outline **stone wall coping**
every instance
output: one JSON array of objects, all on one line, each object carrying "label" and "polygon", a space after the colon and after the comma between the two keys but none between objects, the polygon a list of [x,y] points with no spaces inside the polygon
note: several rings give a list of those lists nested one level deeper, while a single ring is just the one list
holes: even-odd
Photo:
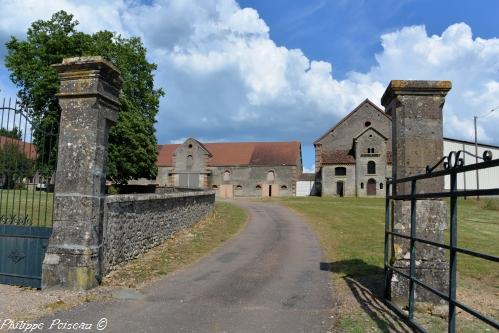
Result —
[{"label": "stone wall coping", "polygon": [[177,192],[173,193],[160,193],[162,194],[154,193],[126,194],[110,195],[105,197],[105,203],[116,203],[123,202],[138,201],[159,200],[170,199],[184,197],[200,197],[204,196],[215,195],[215,191],[211,190],[206,190],[202,191]]},{"label": "stone wall coping", "polygon": [[390,102],[396,95],[435,95],[446,96],[447,92],[452,88],[452,82],[447,80],[440,80],[436,81],[430,80],[392,80],[389,84],[381,99],[381,104],[386,107]]}]

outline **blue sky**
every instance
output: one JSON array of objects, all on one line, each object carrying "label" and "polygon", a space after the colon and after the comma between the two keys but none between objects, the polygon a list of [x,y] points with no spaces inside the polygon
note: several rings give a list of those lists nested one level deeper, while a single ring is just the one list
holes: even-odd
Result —
[{"label": "blue sky", "polygon": [[[157,63],[156,84],[166,90],[157,119],[157,136],[160,143],[179,142],[190,136],[205,142],[230,141],[298,140],[302,142],[304,166],[310,170],[314,162],[312,142],[364,99],[369,98],[377,104],[390,79],[451,79],[454,87],[448,96],[444,111],[444,132],[447,136],[470,140],[473,132],[473,115],[482,113],[499,104],[499,0],[470,1],[388,0],[383,1],[269,0],[150,0],[143,2],[124,0],[56,0],[48,2],[35,2],[27,0],[3,0],[0,5],[3,18],[0,22],[0,42],[2,46],[10,34],[22,38],[31,22],[37,19],[48,19],[55,11],[63,9],[76,15],[82,31],[91,32],[106,29],[128,36],[140,36],[147,48],[149,60]],[[479,136],[481,141],[499,145],[499,111],[479,123]],[[0,65],[0,88],[4,96],[15,95],[15,90],[9,82],[5,68]],[[6,50],[0,46],[0,57]]]},{"label": "blue sky", "polygon": [[299,48],[311,59],[324,60],[333,64],[334,75],[341,79],[352,70],[365,72],[375,64],[374,54],[383,51],[379,41],[382,34],[398,30],[405,26],[425,24],[428,34],[440,34],[450,25],[461,21],[472,27],[474,35],[484,38],[499,37],[499,0],[480,0],[476,1],[456,0],[451,1],[441,0],[382,0],[378,1],[360,0],[244,0],[238,2],[242,7],[254,7],[270,28],[270,37],[279,44],[291,48]]}]

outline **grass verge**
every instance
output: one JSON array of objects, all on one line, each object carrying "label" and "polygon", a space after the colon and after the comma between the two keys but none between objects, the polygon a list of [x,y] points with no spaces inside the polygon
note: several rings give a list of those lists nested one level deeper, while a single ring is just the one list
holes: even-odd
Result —
[{"label": "grass verge", "polygon": [[138,287],[151,280],[168,274],[199,259],[213,250],[240,231],[247,220],[247,213],[243,208],[227,202],[217,202],[214,211],[204,220],[187,230],[178,233],[160,245],[150,250],[142,256],[125,264],[105,277],[103,285],[114,286],[121,286],[133,288]]},{"label": "grass verge", "polygon": [[[394,315],[385,309],[381,301],[383,282],[384,203],[384,199],[368,198],[319,198],[315,197],[295,198],[280,199],[284,204],[305,217],[318,237],[328,262],[328,269],[332,271],[332,279],[335,286],[335,297],[339,299],[339,305],[335,315],[338,329],[347,332],[403,332],[407,330]],[[460,254],[458,258],[458,297],[466,304],[485,312],[492,317],[499,317],[499,271],[496,264]],[[458,246],[498,256],[499,224],[499,212],[489,207],[495,207],[496,203],[485,203],[472,200],[460,200],[458,206]],[[458,317],[459,332],[470,332],[478,330],[485,330],[486,326],[459,312]],[[445,321],[441,317],[425,315],[422,319],[431,332],[440,332]]]}]

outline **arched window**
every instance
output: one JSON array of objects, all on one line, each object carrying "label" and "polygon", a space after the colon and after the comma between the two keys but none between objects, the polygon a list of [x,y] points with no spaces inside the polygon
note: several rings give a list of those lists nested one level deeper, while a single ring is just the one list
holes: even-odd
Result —
[{"label": "arched window", "polygon": [[192,155],[188,155],[187,158],[186,163],[186,167],[188,170],[192,169],[193,163],[193,157]]},{"label": "arched window", "polygon": [[364,184],[365,183],[361,182],[360,187],[362,189],[364,189]]},{"label": "arched window", "polygon": [[281,190],[287,190],[288,188],[286,185],[282,185],[281,188]]},{"label": "arched window", "polygon": [[374,161],[369,161],[367,165],[367,173],[370,174],[376,174],[376,165]]},{"label": "arched window", "polygon": [[256,185],[256,189],[261,189],[261,185]]},{"label": "arched window", "polygon": [[242,190],[242,186],[241,185],[237,185],[236,188],[236,190]]},{"label": "arched window", "polygon": [[335,170],[335,176],[346,176],[346,168],[344,167],[336,167]]},{"label": "arched window", "polygon": [[212,185],[212,189],[216,190],[217,188],[218,190],[218,186],[216,185]]},{"label": "arched window", "polygon": [[267,176],[267,181],[269,182],[273,182],[275,179],[275,175],[274,171],[270,170],[272,171],[268,171]]},{"label": "arched window", "polygon": [[383,183],[380,182],[380,189],[383,189]]},{"label": "arched window", "polygon": [[230,181],[231,175],[230,171],[229,170],[225,170],[227,171],[224,171],[223,176],[223,181]]},{"label": "arched window", "polygon": [[375,149],[373,148],[371,148],[371,153],[375,153]]}]

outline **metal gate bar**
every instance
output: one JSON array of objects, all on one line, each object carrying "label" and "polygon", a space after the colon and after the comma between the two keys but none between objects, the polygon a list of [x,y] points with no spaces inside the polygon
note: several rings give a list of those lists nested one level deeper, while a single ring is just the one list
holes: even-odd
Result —
[{"label": "metal gate bar", "polygon": [[[457,254],[460,253],[497,263],[499,263],[499,257],[459,247],[457,243],[457,198],[468,196],[484,196],[499,195],[499,188],[479,190],[457,190],[457,175],[462,172],[479,170],[499,166],[499,159],[493,160],[491,153],[487,150],[481,158],[484,162],[466,166],[460,156],[463,151],[457,151],[445,156],[433,168],[427,167],[426,173],[393,180],[387,177],[385,213],[385,236],[384,259],[385,289],[384,296],[386,304],[391,308],[413,328],[422,332],[428,332],[414,319],[415,285],[420,286],[443,299],[449,304],[448,317],[448,332],[452,333],[456,332],[456,307],[479,319],[494,328],[499,329],[499,322],[456,300],[456,288]],[[446,198],[450,198],[450,240],[449,245],[416,237],[416,210],[417,200],[436,198]],[[416,243],[421,243],[445,249],[450,252],[449,269],[449,290],[446,294],[426,284],[415,277]],[[411,200],[411,207],[410,236],[398,233],[393,231],[392,207],[391,203],[399,200]],[[409,275],[394,267],[390,262],[393,255],[390,251],[390,244],[393,245],[395,236],[410,240],[410,258]],[[390,287],[393,272],[409,280],[408,313],[406,313],[391,301]],[[416,194],[416,184],[418,180],[428,179],[450,175],[450,191]],[[390,195],[392,187],[398,184],[411,182],[411,194]],[[432,171],[443,163],[444,170]]]}]

